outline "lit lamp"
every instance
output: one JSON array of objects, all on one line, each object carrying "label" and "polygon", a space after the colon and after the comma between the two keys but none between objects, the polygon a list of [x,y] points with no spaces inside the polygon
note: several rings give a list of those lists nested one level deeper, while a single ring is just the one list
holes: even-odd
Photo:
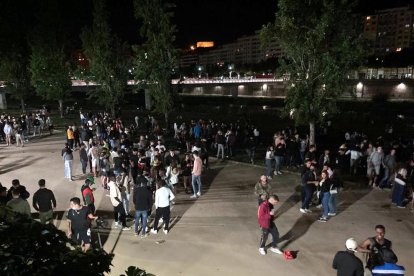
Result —
[{"label": "lit lamp", "polygon": [[232,77],[232,72],[234,69],[234,64],[230,64],[228,65],[229,75],[230,80]]},{"label": "lit lamp", "polygon": [[364,86],[362,82],[359,82],[356,86],[356,93],[357,97],[362,98],[363,96],[363,92]]},{"label": "lit lamp", "polygon": [[400,85],[397,85],[396,89],[398,93],[405,93],[407,88],[406,84],[402,83],[398,84]]}]

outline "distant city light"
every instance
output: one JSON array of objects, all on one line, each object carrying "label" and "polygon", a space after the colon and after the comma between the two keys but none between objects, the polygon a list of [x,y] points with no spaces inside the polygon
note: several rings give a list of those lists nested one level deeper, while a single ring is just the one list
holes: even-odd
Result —
[{"label": "distant city light", "polygon": [[199,48],[209,48],[214,47],[214,42],[212,41],[199,41],[198,43],[197,41],[196,47]]},{"label": "distant city light", "polygon": [[366,19],[367,21],[371,19],[371,16],[367,16]]},{"label": "distant city light", "polygon": [[193,45],[191,45],[190,48],[191,50],[195,50],[197,48]]},{"label": "distant city light", "polygon": [[360,82],[359,82],[356,87],[357,87],[357,90],[360,91],[363,89],[363,84]]},{"label": "distant city light", "polygon": [[405,92],[405,91],[407,87],[404,83],[399,83],[401,84],[397,85],[397,91],[400,92]]},{"label": "distant city light", "polygon": [[403,49],[399,47],[399,48],[396,49],[396,52],[399,52]]}]

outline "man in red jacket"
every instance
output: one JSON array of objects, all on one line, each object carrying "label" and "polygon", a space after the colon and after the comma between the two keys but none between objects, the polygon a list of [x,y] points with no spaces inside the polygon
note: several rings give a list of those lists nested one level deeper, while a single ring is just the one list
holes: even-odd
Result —
[{"label": "man in red jacket", "polygon": [[275,219],[274,214],[275,210],[273,208],[271,211],[271,206],[273,206],[279,202],[279,199],[277,195],[273,194],[274,195],[270,195],[268,200],[263,201],[260,205],[258,209],[258,221],[261,228],[262,232],[259,251],[260,254],[265,255],[266,253],[265,249],[266,243],[269,233],[272,235],[272,242],[270,250],[271,251],[278,254],[284,253],[277,247],[277,243],[279,239],[279,233],[277,228],[273,221]]}]

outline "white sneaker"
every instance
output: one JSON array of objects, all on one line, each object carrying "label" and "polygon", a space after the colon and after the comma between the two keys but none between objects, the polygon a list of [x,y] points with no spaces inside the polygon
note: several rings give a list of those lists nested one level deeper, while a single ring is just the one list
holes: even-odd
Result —
[{"label": "white sneaker", "polygon": [[328,216],[336,216],[336,213],[328,213]]},{"label": "white sneaker", "polygon": [[163,219],[162,216],[159,220],[159,223],[163,223]]},{"label": "white sneaker", "polygon": [[168,234],[168,230],[166,230],[164,229],[163,231],[166,236]]},{"label": "white sneaker", "polygon": [[131,228],[129,227],[125,227],[127,226],[121,228],[123,229],[121,230],[126,231],[131,230]]},{"label": "white sneaker", "polygon": [[150,233],[151,232],[153,234],[157,234],[158,231],[154,229],[151,229]]},{"label": "white sneaker", "polygon": [[270,250],[271,251],[278,254],[283,254],[283,253],[279,248],[275,247],[271,247]]},{"label": "white sneaker", "polygon": [[316,206],[316,208],[321,209],[322,208],[322,204],[320,204]]},{"label": "white sneaker", "polygon": [[282,175],[282,172],[280,171],[276,172],[280,175]]},{"label": "white sneaker", "polygon": [[119,228],[123,226],[119,223],[119,222],[115,222],[114,227],[115,228]]},{"label": "white sneaker", "polygon": [[201,192],[198,192],[197,195],[197,197],[200,197],[201,196]]},{"label": "white sneaker", "polygon": [[271,176],[267,176],[267,179],[270,180],[273,178]]},{"label": "white sneaker", "polygon": [[197,198],[197,195],[193,195],[189,197],[192,199]]},{"label": "white sneaker", "polygon": [[266,255],[266,252],[264,248],[259,248],[259,253],[262,255]]},{"label": "white sneaker", "polygon": [[306,209],[300,208],[300,212],[307,214],[305,213],[307,213]]},{"label": "white sneaker", "polygon": [[312,213],[312,211],[308,209],[305,209],[306,213]]},{"label": "white sneaker", "polygon": [[275,177],[277,174],[277,172],[275,170],[274,173]]}]

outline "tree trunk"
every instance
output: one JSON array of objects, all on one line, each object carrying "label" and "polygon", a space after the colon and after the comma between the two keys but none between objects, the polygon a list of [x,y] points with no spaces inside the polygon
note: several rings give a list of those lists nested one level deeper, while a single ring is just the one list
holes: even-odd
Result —
[{"label": "tree trunk", "polygon": [[113,103],[110,108],[112,118],[116,118],[116,115],[115,106]]},{"label": "tree trunk", "polygon": [[59,100],[58,103],[59,101],[59,106],[60,116],[61,118],[65,117],[63,115],[63,100]]},{"label": "tree trunk", "polygon": [[313,122],[309,122],[309,145],[316,145],[315,142],[315,122],[311,121]]},{"label": "tree trunk", "polygon": [[169,130],[169,113],[168,112],[164,112],[165,124],[166,122],[166,129],[168,133]]},{"label": "tree trunk", "polygon": [[22,113],[25,113],[26,112],[25,103],[24,99],[22,98],[20,99],[21,105]]}]

